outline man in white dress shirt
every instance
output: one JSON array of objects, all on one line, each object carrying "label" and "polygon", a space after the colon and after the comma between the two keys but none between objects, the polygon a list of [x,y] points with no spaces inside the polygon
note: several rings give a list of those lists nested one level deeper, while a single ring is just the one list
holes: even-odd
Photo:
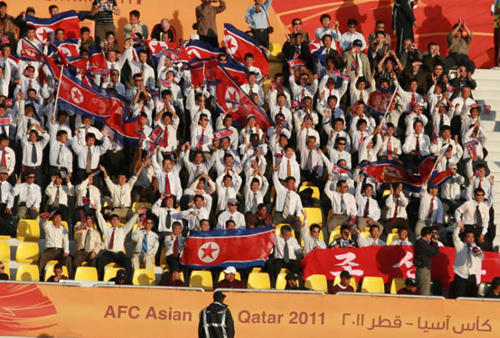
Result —
[{"label": "man in white dress shirt", "polygon": [[420,203],[418,215],[418,220],[415,228],[415,232],[417,240],[419,239],[422,228],[435,225],[442,226],[443,222],[443,206],[441,201],[438,196],[439,190],[438,186],[434,182],[429,182],[427,187],[425,184],[422,185],[420,195]]},{"label": "man in white dress shirt", "polygon": [[362,186],[361,182],[359,182],[356,189],[357,217],[357,226],[360,231],[365,231],[365,228],[374,224],[379,226],[381,233],[383,229],[382,225],[379,221],[381,214],[380,208],[376,199],[372,198],[374,190],[372,184],[366,184]]},{"label": "man in white dress shirt", "polygon": [[134,270],[140,268],[142,263],[145,269],[154,269],[154,260],[158,250],[159,246],[159,239],[157,234],[151,230],[154,225],[154,220],[149,215],[143,224],[136,229],[132,234],[132,242],[135,242],[134,253],[132,257],[132,267]]},{"label": "man in white dress shirt", "polygon": [[18,206],[17,219],[36,219],[38,216],[38,212],[42,199],[40,186],[35,183],[35,173],[27,171],[25,175],[26,181],[27,182],[21,183],[21,175],[19,178],[16,185],[14,187],[14,192],[15,196],[18,196]]},{"label": "man in white dress shirt", "polygon": [[476,188],[474,191],[474,198],[466,202],[456,209],[455,214],[455,219],[460,227],[465,226],[465,232],[473,232],[474,241],[479,245],[483,244],[485,235],[488,230],[489,221],[490,217],[489,212],[489,207],[485,200],[485,191],[481,188]]},{"label": "man in white dress shirt", "polygon": [[360,235],[362,233],[358,230],[360,229],[354,228],[354,230],[358,236],[357,242],[359,248],[371,246],[386,246],[386,242],[381,240],[379,237],[381,233],[380,229],[377,225],[373,225],[371,226],[370,227],[370,235],[364,238]]},{"label": "man in white dress shirt", "polygon": [[12,185],[7,181],[8,177],[8,168],[0,168],[0,235],[9,235],[15,237],[16,233],[16,229],[12,227],[12,210],[14,203],[14,193]]},{"label": "man in white dress shirt", "polygon": [[[62,178],[61,173],[57,173],[51,177],[51,181],[47,187],[45,193],[48,199],[47,203],[48,203],[47,211],[50,212],[57,210],[59,210],[62,216],[62,220],[67,221],[68,219],[68,197],[75,196],[75,187],[71,184],[70,177],[66,175],[64,179]],[[63,185],[63,181],[66,181],[66,185]]]},{"label": "man in white dress shirt", "polygon": [[252,94],[257,94],[259,97],[259,105],[262,106],[265,104],[263,88],[257,83],[257,74],[252,72],[248,73],[247,78],[248,82],[242,85],[241,88],[249,97]]},{"label": "man in white dress shirt", "polygon": [[333,191],[331,186],[333,182],[333,174],[330,174],[327,182],[325,185],[324,191],[326,195],[331,201],[333,218],[328,223],[328,233],[332,232],[337,226],[340,226],[347,222],[353,217],[357,215],[357,210],[356,201],[353,195],[347,192],[349,188],[346,180],[339,180],[336,184],[336,191]]},{"label": "man in white dress shirt", "polygon": [[195,195],[193,199],[194,206],[190,209],[182,211],[181,214],[182,218],[187,220],[188,224],[188,231],[198,231],[201,229],[200,225],[201,221],[210,219],[210,212],[205,208],[206,202],[202,195]]},{"label": "man in white dress shirt", "polygon": [[170,271],[176,270],[180,272],[180,257],[183,250],[184,250],[186,238],[182,236],[181,232],[182,228],[182,224],[179,222],[174,222],[172,226],[172,233],[166,236],[164,240],[164,245],[166,249],[166,261]]},{"label": "man in white dress shirt", "polygon": [[283,225],[281,228],[281,235],[276,237],[276,241],[274,247],[274,258],[272,262],[274,275],[272,280],[276,278],[280,272],[282,268],[288,269],[292,272],[299,275],[301,274],[299,263],[299,256],[302,252],[302,248],[299,244],[296,238],[292,238],[291,227],[288,225]]},{"label": "man in white dress shirt", "polygon": [[67,230],[61,223],[62,219],[60,213],[56,211],[52,216],[51,221],[45,220],[42,225],[45,232],[45,250],[41,255],[38,263],[41,280],[43,280],[45,265],[52,260],[56,260],[67,267],[69,276],[72,276],[72,261],[69,249],[69,239]]},{"label": "man in white dress shirt", "polygon": [[[21,140],[21,145],[23,150],[22,163],[24,171],[32,171],[35,175],[37,179],[37,182],[43,182],[42,171],[43,155],[43,151],[46,146],[49,142],[50,138],[49,134],[42,129],[39,124],[32,124],[28,131],[28,135],[25,135]],[[41,137],[39,140],[39,133]]]},{"label": "man in white dress shirt", "polygon": [[367,46],[364,36],[361,33],[356,31],[358,25],[358,21],[353,18],[349,18],[347,22],[348,27],[348,31],[342,34],[339,44],[342,51],[346,51],[349,50],[352,44],[356,40],[360,40],[362,44],[361,50],[365,50]]},{"label": "man in white dress shirt", "polygon": [[132,267],[131,260],[124,251],[124,247],[126,236],[132,229],[134,225],[138,220],[139,216],[146,212],[146,208],[142,208],[134,215],[128,221],[124,226],[120,227],[120,221],[119,216],[114,214],[110,215],[109,219],[111,226],[108,225],[101,212],[96,212],[97,222],[98,225],[105,238],[104,252],[98,258],[97,266],[98,266],[99,279],[102,280],[104,276],[104,269],[107,264],[114,262],[125,268],[129,281],[132,281]]},{"label": "man in white dress shirt", "polygon": [[[78,168],[76,172],[76,182],[81,182],[85,176],[97,170],[100,161],[100,157],[106,153],[110,146],[110,141],[107,136],[103,134],[103,141],[102,145],[96,146],[96,135],[90,132],[86,132],[84,144],[79,143],[79,137],[80,129],[76,129],[72,144],[73,150],[77,156]],[[100,183],[96,182],[98,186]]]},{"label": "man in white dress shirt", "polygon": [[275,200],[276,208],[275,212],[273,215],[273,220],[274,224],[287,223],[294,229],[297,237],[301,230],[302,224],[300,218],[303,208],[300,196],[296,193],[296,181],[294,177],[290,176],[286,177],[284,186],[280,181],[279,182],[277,173],[280,167],[276,165],[273,175],[273,182],[276,192]]},{"label": "man in white dress shirt", "polygon": [[315,185],[321,185],[321,182],[324,170],[324,165],[322,157],[317,148],[320,146],[317,143],[318,141],[315,136],[309,136],[306,141],[305,147],[302,147],[299,143],[299,149],[301,157],[301,169],[302,167],[301,176],[303,181],[307,181],[315,183]]},{"label": "man in white dress shirt", "polygon": [[236,229],[246,228],[246,223],[244,215],[237,210],[238,206],[238,201],[234,198],[230,198],[227,203],[228,207],[226,211],[222,212],[218,217],[217,230],[226,230],[226,221],[234,221]]}]

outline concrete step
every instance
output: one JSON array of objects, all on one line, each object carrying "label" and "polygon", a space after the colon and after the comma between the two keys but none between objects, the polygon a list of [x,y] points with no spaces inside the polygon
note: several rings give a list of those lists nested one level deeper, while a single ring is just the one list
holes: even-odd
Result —
[{"label": "concrete step", "polygon": [[483,90],[500,90],[500,81],[497,79],[482,79],[478,81],[476,78],[477,86],[473,91],[473,95],[476,96],[476,93]]},{"label": "concrete step", "polygon": [[474,73],[473,77],[476,81],[479,80],[488,79],[492,79],[499,78],[500,76],[500,70],[484,69],[476,69],[476,70]]},{"label": "concrete step", "polygon": [[476,100],[482,100],[486,101],[487,104],[490,104],[490,100],[496,100],[500,99],[500,88],[496,89],[497,88],[489,88],[487,89],[479,91],[481,92],[475,91],[474,91],[473,95]]}]

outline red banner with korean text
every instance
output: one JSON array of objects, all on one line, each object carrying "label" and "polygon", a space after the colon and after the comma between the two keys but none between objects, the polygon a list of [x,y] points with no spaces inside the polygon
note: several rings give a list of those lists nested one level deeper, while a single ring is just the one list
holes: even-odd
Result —
[{"label": "red banner with korean text", "polygon": [[[413,264],[413,246],[371,246],[370,247],[349,249],[315,249],[304,258],[301,263],[304,279],[313,274],[324,274],[330,281],[346,269],[358,282],[365,276],[382,277],[387,285],[394,278],[415,278],[415,272],[416,268]],[[446,247],[440,247],[440,256],[432,258],[431,276],[433,280],[440,280],[443,287],[447,288],[454,277],[453,267],[456,252],[454,248]],[[480,271],[476,276],[478,282],[491,282],[493,278],[500,275],[500,254],[495,252],[484,252],[485,256]]]}]

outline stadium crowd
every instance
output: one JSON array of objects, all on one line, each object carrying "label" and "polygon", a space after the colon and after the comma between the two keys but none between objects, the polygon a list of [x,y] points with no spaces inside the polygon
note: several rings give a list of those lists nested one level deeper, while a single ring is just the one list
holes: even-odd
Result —
[{"label": "stadium crowd", "polygon": [[[422,47],[413,41],[413,27],[418,25],[413,13],[414,2],[396,0],[393,26],[397,36],[391,40],[389,23],[378,21],[371,32],[359,32],[357,18],[344,18],[349,30],[342,33],[329,14],[323,14],[313,35],[302,31],[300,18],[294,19],[281,51],[282,71],[270,77],[253,64],[254,55],[245,55],[247,82],[240,86],[274,125],[264,131],[256,122],[256,117],[248,114],[246,125],[234,126],[232,111],[217,111],[215,88],[192,86],[189,67],[165,56],[154,60],[147,48],[139,52],[136,62],[131,49],[149,39],[167,42],[177,42],[176,31],[165,18],[152,28],[140,22],[140,11],[131,11],[123,32],[124,46],[120,46],[112,17],[121,13],[115,0],[95,0],[90,11],[81,15],[95,20],[95,33],[83,27],[79,41],[80,55],[87,59],[91,45],[102,45],[111,75],[94,77],[94,84],[125,97],[145,137],[137,147],[122,143],[106,124],[56,106],[57,82],[40,62],[13,59],[12,54],[22,55],[22,40],[28,40],[45,54],[49,45],[38,42],[34,27],[26,23],[25,14],[36,15],[33,7],[15,18],[8,14],[6,2],[0,2],[0,33],[9,40],[2,43],[0,63],[0,145],[2,149],[0,175],[0,234],[15,237],[19,219],[38,219],[43,212],[54,213],[40,221],[45,235],[45,250],[38,261],[41,275],[48,261],[55,260],[66,266],[70,278],[83,263],[97,267],[100,280],[108,263],[116,262],[127,271],[117,279],[129,281],[135,268],[157,266],[164,254],[169,270],[161,285],[184,285],[178,274],[183,271],[188,281],[190,271],[179,262],[188,234],[200,231],[252,228],[267,225],[280,228],[273,252],[263,270],[270,274],[273,287],[281,268],[288,268],[287,289],[301,287],[300,259],[316,248],[352,248],[376,245],[413,245],[423,238],[424,256],[444,245],[463,251],[454,264],[457,295],[465,295],[465,286],[475,283],[476,263],[484,257],[482,250],[491,250],[495,231],[493,215],[494,182],[487,165],[486,135],[481,122],[482,107],[473,99],[475,63],[467,57],[473,34],[463,19],[448,34],[448,56],[440,52],[446,47],[433,43]],[[426,179],[417,193],[400,182],[385,184],[364,173],[361,165],[382,160],[401,162],[412,173],[417,173],[419,164],[427,155],[437,155],[435,168],[439,173],[448,170],[451,177],[441,184]],[[195,9],[196,21],[190,40],[201,40],[219,49],[216,16],[226,9],[226,1],[205,0]],[[268,12],[273,0],[256,0],[245,15],[248,32],[269,55],[271,50]],[[397,93],[387,116],[373,113],[368,101],[375,91]],[[417,284],[424,294],[429,294],[430,275],[417,274],[417,281],[407,280],[407,291],[414,294]],[[164,131],[164,142],[150,151],[147,137],[158,124]],[[236,269],[227,267],[222,287],[245,287],[234,278]],[[323,213],[318,222],[303,209],[318,206]],[[124,244],[129,233],[134,246],[132,257],[125,255]],[[229,129],[233,134],[214,142],[214,130]],[[334,292],[346,290],[351,276],[346,272]],[[218,56],[219,63],[229,62],[224,46]],[[54,39],[65,40],[65,30],[57,30]],[[299,67],[288,65],[290,59],[304,61]],[[55,4],[48,7],[51,17],[59,12]],[[319,43],[319,51],[311,52],[310,43]],[[70,238],[75,240],[75,251],[70,253]],[[158,97],[151,95],[151,88],[159,89]],[[134,202],[147,206],[132,210]],[[62,278],[59,265],[56,281]],[[240,271],[244,280],[249,271]],[[216,277],[222,269],[213,269]],[[68,222],[68,230],[60,224]]]}]

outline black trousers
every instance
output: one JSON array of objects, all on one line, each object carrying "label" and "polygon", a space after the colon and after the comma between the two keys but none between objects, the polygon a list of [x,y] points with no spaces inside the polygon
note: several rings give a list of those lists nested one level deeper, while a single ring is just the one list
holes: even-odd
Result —
[{"label": "black trousers", "polygon": [[466,279],[463,278],[455,274],[454,283],[455,296],[456,298],[461,297],[476,297],[477,295],[476,275],[471,275]]},{"label": "black trousers", "polygon": [[108,251],[104,251],[102,255],[98,257],[97,266],[100,280],[103,280],[105,266],[110,263],[117,263],[125,269],[127,273],[127,280],[129,283],[132,279],[133,268],[132,270],[131,258],[127,257],[125,253],[121,252],[116,253]]},{"label": "black trousers", "polygon": [[256,41],[267,49],[269,49],[269,34],[267,29],[265,30],[258,30],[252,29],[253,36]]},{"label": "black trousers", "polygon": [[219,44],[218,37],[216,36],[213,37],[209,36],[200,35],[200,40],[208,43],[214,48],[219,48]]},{"label": "black trousers", "polygon": [[449,69],[453,67],[459,67],[462,65],[466,66],[467,70],[471,72],[473,74],[476,68],[476,67],[475,63],[471,60],[469,59],[468,55],[463,54],[459,53],[450,53],[447,59],[447,68]]},{"label": "black trousers", "polygon": [[180,270],[180,257],[175,257],[172,255],[170,255],[166,257],[166,261],[170,271],[175,270],[173,269]]},{"label": "black trousers", "polygon": [[287,263],[282,259],[274,259],[273,262],[273,268],[272,266],[273,272],[273,276],[271,276],[271,283],[272,287],[275,287],[275,283],[276,279],[282,268],[285,268],[298,275],[299,281],[301,283],[302,283],[302,279],[300,267],[299,262],[298,260],[291,260]]},{"label": "black trousers", "polygon": [[13,238],[16,237],[16,233],[17,229],[12,223],[12,214],[9,214],[5,212],[6,208],[6,204],[4,203],[0,203],[0,235],[5,235],[13,237]]}]

